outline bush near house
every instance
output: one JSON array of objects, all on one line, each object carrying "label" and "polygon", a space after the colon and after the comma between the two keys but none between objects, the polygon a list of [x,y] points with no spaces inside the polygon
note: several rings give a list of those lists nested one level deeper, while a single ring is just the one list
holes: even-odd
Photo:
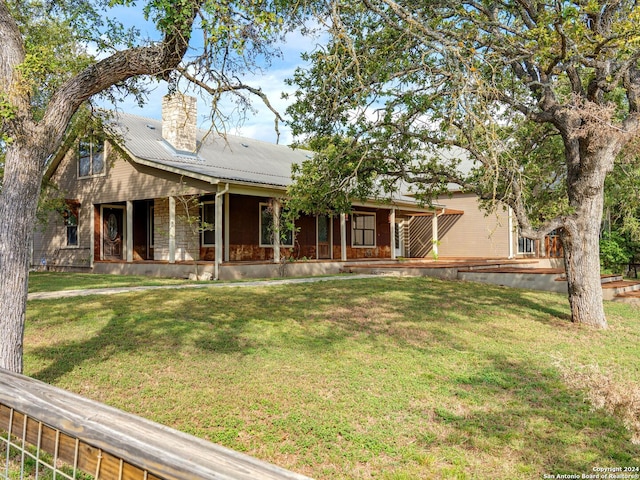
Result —
[{"label": "bush near house", "polygon": [[601,267],[604,273],[624,274],[628,265],[633,257],[633,244],[620,233],[613,231],[604,234],[600,241],[600,257]]}]

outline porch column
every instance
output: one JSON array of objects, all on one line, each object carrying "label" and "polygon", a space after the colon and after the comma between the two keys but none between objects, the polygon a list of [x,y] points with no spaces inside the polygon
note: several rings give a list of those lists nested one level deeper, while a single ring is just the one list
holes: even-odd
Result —
[{"label": "porch column", "polygon": [[273,229],[273,243],[274,263],[279,263],[281,259],[280,244],[280,209],[281,205],[279,200],[273,198],[273,223],[272,221]]},{"label": "porch column", "polygon": [[169,203],[169,263],[175,263],[176,255],[176,202],[175,197],[170,196],[168,199]]},{"label": "porch column", "polygon": [[92,204],[90,204],[90,245],[90,266],[93,271],[94,266],[95,256],[95,211],[96,207]]},{"label": "porch column", "polygon": [[397,259],[396,258],[396,209],[392,207],[389,217],[390,226],[390,230],[391,258],[393,260]]},{"label": "porch column", "polygon": [[223,253],[222,249],[223,241],[222,229],[223,225],[223,212],[224,194],[217,194],[215,198],[215,239],[215,251],[214,274],[214,279],[219,280],[219,267],[223,259]]},{"label": "porch column", "polygon": [[126,262],[133,262],[133,201],[126,201],[126,229],[125,233],[126,237]]},{"label": "porch column", "polygon": [[508,209],[508,242],[509,246],[508,251],[508,259],[513,259],[515,255],[514,254],[514,238],[513,215],[513,211],[510,206]]},{"label": "porch column", "polygon": [[340,215],[340,225],[341,247],[341,261],[347,261],[346,240],[346,214],[342,213]]},{"label": "porch column", "polygon": [[224,194],[224,261],[229,263],[230,259],[230,248],[229,244],[230,232],[229,225],[230,227],[229,209],[229,193]]},{"label": "porch column", "polygon": [[438,216],[437,212],[435,212],[432,219],[432,252],[435,259],[439,255],[438,248]]}]

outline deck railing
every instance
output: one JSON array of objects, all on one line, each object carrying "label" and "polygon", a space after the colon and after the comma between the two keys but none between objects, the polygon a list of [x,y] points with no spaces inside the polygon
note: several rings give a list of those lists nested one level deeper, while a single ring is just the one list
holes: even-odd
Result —
[{"label": "deck railing", "polygon": [[254,479],[303,480],[308,478],[254,458],[105,405],[27,377],[0,369],[0,479],[20,478],[73,480],[79,478],[138,480]]}]

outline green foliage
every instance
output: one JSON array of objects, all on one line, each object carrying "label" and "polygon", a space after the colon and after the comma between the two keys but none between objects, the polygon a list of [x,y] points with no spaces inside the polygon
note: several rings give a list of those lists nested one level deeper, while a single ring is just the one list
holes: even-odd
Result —
[{"label": "green foliage", "polygon": [[22,88],[26,89],[30,94],[35,119],[40,118],[50,98],[59,87],[95,60],[95,56],[89,52],[95,46],[98,52],[105,51],[110,40],[114,40],[115,24],[113,30],[104,28],[103,14],[100,3],[82,0],[55,2],[49,2],[41,0],[7,2],[15,21],[20,29],[24,39],[25,61],[18,67],[22,77]]},{"label": "green foliage", "polygon": [[449,182],[480,195],[490,210],[499,199],[520,210],[519,220],[525,219],[532,228],[555,229],[565,216],[577,214],[581,205],[578,178],[596,169],[608,169],[606,145],[626,128],[624,121],[636,112],[635,86],[625,80],[625,73],[637,67],[637,54],[640,49],[640,6],[630,0],[612,3],[570,1],[552,4],[538,0],[521,4],[443,0],[418,3],[401,0],[394,2],[335,2],[329,17],[329,44],[307,55],[309,66],[296,72],[291,82],[298,87],[292,108],[293,131],[321,155],[295,173],[300,186],[291,190],[306,199],[316,196],[324,210],[329,199],[342,211],[349,195],[379,194],[382,184],[400,190],[409,188],[426,203],[441,193]]},{"label": "green foliage", "polygon": [[640,242],[640,157],[634,149],[621,156],[616,163],[613,171],[606,180],[605,208],[608,213],[610,228],[636,242]]},{"label": "green foliage", "polygon": [[612,273],[623,274],[625,268],[629,263],[633,254],[631,249],[631,245],[629,241],[616,231],[604,234],[600,241],[600,253],[601,267],[605,272]]}]

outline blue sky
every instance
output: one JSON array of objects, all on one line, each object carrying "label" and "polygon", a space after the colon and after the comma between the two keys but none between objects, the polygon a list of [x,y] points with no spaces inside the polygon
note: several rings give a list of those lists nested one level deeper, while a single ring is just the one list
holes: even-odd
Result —
[{"label": "blue sky", "polygon": [[[303,51],[312,49],[318,42],[317,38],[307,38],[296,32],[292,32],[280,47],[283,58],[274,58],[269,67],[259,74],[245,76],[240,80],[253,87],[260,87],[267,96],[273,107],[283,116],[289,101],[282,100],[282,91],[293,92],[292,88],[285,85],[285,79],[292,77],[296,67],[302,64],[300,56]],[[257,96],[252,104],[257,113],[250,113],[241,125],[235,120],[226,126],[228,133],[275,143],[278,139],[274,128],[274,117]],[[157,119],[161,119],[161,99],[167,92],[167,85],[163,82],[153,84],[147,104],[140,108],[132,97],[117,107],[121,110],[130,113]],[[126,26],[136,26],[141,32],[142,37],[154,38],[158,36],[152,24],[143,20],[142,7],[119,7],[113,11]],[[202,96],[198,95],[199,125],[203,128],[208,128],[210,124],[206,122],[206,114],[210,111],[210,107]],[[279,143],[287,145],[294,141],[287,125],[279,124],[280,136]],[[235,106],[228,103],[221,108],[226,113],[230,113]]]}]

